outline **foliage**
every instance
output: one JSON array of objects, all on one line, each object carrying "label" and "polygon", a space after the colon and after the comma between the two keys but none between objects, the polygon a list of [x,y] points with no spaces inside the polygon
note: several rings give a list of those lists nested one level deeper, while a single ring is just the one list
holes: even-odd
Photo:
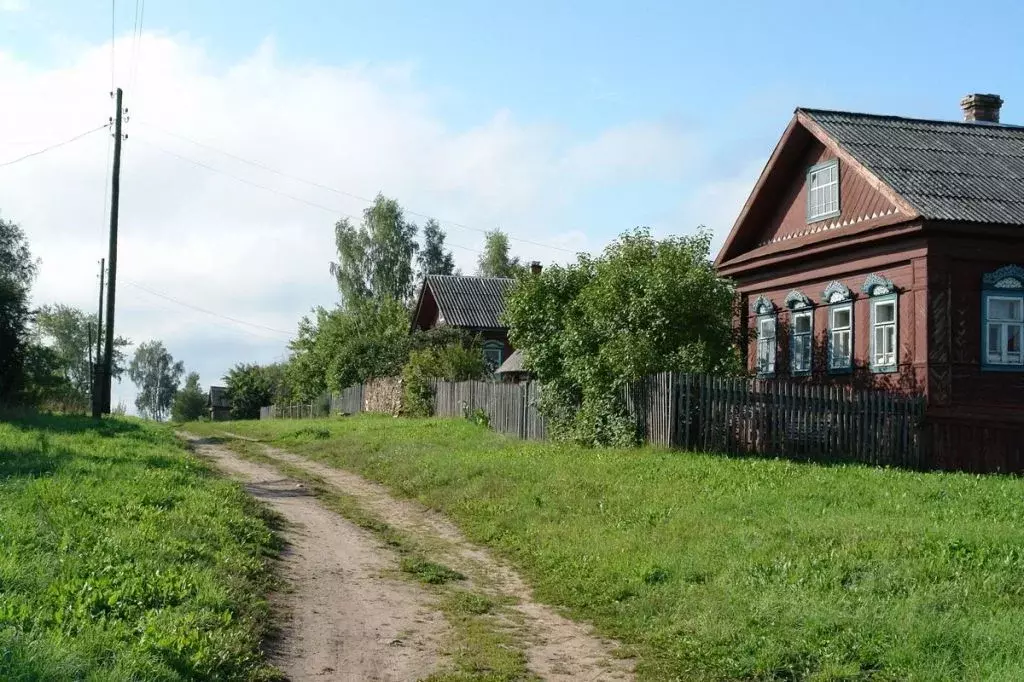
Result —
[{"label": "foliage", "polygon": [[[91,385],[92,371],[89,361],[91,353],[96,347],[96,336],[99,332],[97,315],[85,313],[77,308],[61,304],[43,305],[35,314],[34,336],[36,340],[54,350],[58,357],[63,375],[67,380],[73,393],[70,397],[84,405],[88,404],[92,389]],[[120,380],[126,368],[126,357],[123,349],[130,345],[130,341],[122,337],[117,337],[114,342],[113,377]],[[93,334],[90,339],[90,325]]]},{"label": "foliage", "polygon": [[175,362],[172,355],[168,352],[161,341],[155,340],[142,343],[137,347],[128,370],[129,377],[135,383],[139,390],[135,403],[136,408],[141,416],[162,421],[168,413],[184,372],[184,363]]},{"label": "foliage", "polygon": [[197,372],[192,372],[187,375],[184,386],[175,396],[171,408],[171,419],[176,422],[189,422],[198,420],[207,414],[207,394],[203,392],[199,384],[199,376]]},{"label": "foliage", "polygon": [[418,280],[421,284],[428,275],[451,275],[455,273],[454,259],[451,251],[446,251],[444,247],[445,241],[445,234],[435,219],[429,219],[423,229],[423,241],[417,256]]},{"label": "foliage", "polygon": [[368,300],[358,302],[345,309],[340,308],[330,311],[320,308],[316,310],[316,323],[305,317],[300,323],[298,336],[291,344],[292,355],[288,370],[297,402],[310,402],[327,390],[337,391],[372,378],[398,375],[407,357],[410,343],[408,310],[392,298],[378,301]]},{"label": "foliage", "polygon": [[258,419],[260,412],[260,408],[273,404],[275,393],[275,371],[256,364],[239,363],[231,369],[224,378],[227,395],[231,405],[230,415],[234,419]]},{"label": "foliage", "polygon": [[509,249],[509,237],[503,232],[497,229],[487,232],[483,251],[478,260],[478,274],[482,276],[513,278],[527,270],[521,263],[519,258],[510,256]]},{"label": "foliage", "polygon": [[402,412],[410,416],[429,416],[432,412],[432,402],[431,379],[440,379],[451,381],[465,381],[484,377],[487,373],[479,339],[468,339],[443,345],[429,346],[410,352],[408,360],[402,370]]},{"label": "foliage", "polygon": [[24,405],[58,410],[64,412],[71,412],[83,409],[83,405],[77,392],[64,374],[65,367],[61,358],[54,349],[31,342],[24,347],[23,365],[24,387],[21,401]]},{"label": "foliage", "polygon": [[373,205],[364,210],[361,226],[356,229],[346,217],[335,224],[335,238],[339,261],[331,263],[331,273],[336,279],[343,303],[347,306],[363,301],[389,299],[404,302],[411,298],[414,278],[413,259],[418,249],[415,239],[417,225],[405,219],[403,211],[398,202],[378,194]]},{"label": "foliage", "polygon": [[464,416],[467,420],[476,425],[484,428],[488,428],[490,424],[490,417],[486,410],[480,407],[470,410],[467,405],[464,411]]},{"label": "foliage", "polygon": [[576,265],[549,267],[541,275],[521,278],[509,295],[506,311],[511,343],[523,351],[526,364],[544,386],[542,406],[557,437],[585,443],[619,445],[635,441],[634,427],[619,396],[626,383],[662,371],[732,373],[741,371],[732,323],[734,292],[730,282],[718,277],[709,259],[710,234],[702,230],[697,235],[655,240],[646,229],[638,229],[615,240],[598,259],[581,254]]},{"label": "foliage", "polygon": [[[538,598],[596,626],[637,655],[638,680],[1016,680],[1024,664],[1020,635],[1024,620],[1019,601],[1024,560],[1023,478],[910,472],[861,466],[819,466],[777,460],[735,459],[651,448],[602,450],[598,456],[578,446],[515,441],[460,420],[394,420],[389,417],[361,416],[341,421],[310,422],[329,430],[331,438],[293,446],[296,453],[365,475],[450,516],[470,539],[487,545],[511,561],[525,575]],[[238,432],[283,446],[295,422],[264,422],[238,426]]]},{"label": "foliage", "polygon": [[0,405],[23,402],[22,392],[25,387],[24,365],[28,332],[29,312],[28,305],[30,288],[37,271],[38,261],[33,259],[24,233],[18,224],[0,218]]},{"label": "foliage", "polygon": [[278,546],[259,507],[238,486],[213,475],[164,428],[134,420],[39,416],[0,425],[0,680],[268,680],[275,677],[259,648],[270,612],[264,598],[272,580],[267,558]]}]

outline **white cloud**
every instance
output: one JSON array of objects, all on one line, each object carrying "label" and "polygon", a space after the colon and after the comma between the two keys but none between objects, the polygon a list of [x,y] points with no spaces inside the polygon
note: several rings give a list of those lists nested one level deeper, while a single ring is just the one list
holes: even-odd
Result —
[{"label": "white cloud", "polygon": [[743,164],[734,172],[725,176],[707,180],[683,201],[679,211],[679,215],[673,222],[678,225],[703,226],[712,232],[711,255],[713,259],[717,255],[740,212],[764,166],[764,160],[754,160]]},{"label": "white cloud", "polygon": [[0,12],[19,12],[25,10],[25,3],[21,0],[0,0]]},{"label": "white cloud", "polygon": [[[579,141],[547,122],[525,122],[502,110],[466,129],[452,128],[434,111],[432,94],[417,84],[415,71],[405,64],[336,66],[282,62],[269,41],[249,57],[230,65],[215,64],[199,44],[182,36],[144,35],[134,87],[125,93],[129,116],[122,180],[117,328],[135,341],[161,337],[177,357],[201,372],[204,384],[216,381],[232,360],[268,361],[283,354],[287,336],[238,325],[163,300],[133,286],[132,282],[192,304],[274,329],[293,330],[299,317],[316,304],[331,305],[337,298],[326,268],[333,255],[332,223],[343,214],[359,215],[365,202],[278,176],[161,132],[170,131],[365,198],[382,191],[412,210],[438,215],[454,244],[479,249],[483,235],[455,227],[449,220],[483,229],[499,226],[518,237],[571,249],[599,249],[603,239],[559,228],[559,214],[586,192],[613,182],[679,178],[691,143],[678,129],[640,120]],[[62,301],[90,309],[95,308],[97,260],[106,255],[106,223],[103,214],[109,139],[103,131],[69,146],[0,170],[0,211],[22,224],[44,265],[34,293],[37,302]],[[106,122],[113,108],[108,96],[109,45],[77,49],[60,67],[42,69],[0,51],[0,77],[6,100],[19,105],[0,108],[0,163]],[[526,259],[567,260],[572,254],[514,241],[515,251]],[[194,165],[170,155],[175,154],[332,210],[322,210]],[[472,271],[476,254],[456,248],[459,266]],[[130,60],[122,57],[118,82],[131,83]],[[117,55],[131,55],[131,40],[117,43]],[[6,10],[18,4],[0,0]]]}]

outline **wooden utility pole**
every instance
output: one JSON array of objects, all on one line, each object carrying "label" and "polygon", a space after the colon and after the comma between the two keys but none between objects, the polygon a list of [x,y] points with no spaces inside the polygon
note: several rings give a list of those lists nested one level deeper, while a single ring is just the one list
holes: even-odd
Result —
[{"label": "wooden utility pole", "polygon": [[92,340],[90,334],[90,363],[92,378],[92,417],[97,418],[101,417],[105,403],[103,397],[106,384],[102,379],[104,363],[102,358],[103,320],[103,302],[105,267],[105,259],[101,259],[100,264],[97,331],[96,342],[95,365],[92,361]]},{"label": "wooden utility pole", "polygon": [[119,185],[122,135],[123,93],[121,88],[117,88],[115,96],[116,104],[116,111],[114,129],[114,150],[111,191],[111,205],[108,260],[109,268],[109,276],[107,284],[107,313],[105,343],[105,353],[103,359],[102,381],[103,385],[103,413],[109,414],[111,407],[113,350],[114,336],[117,256]]}]

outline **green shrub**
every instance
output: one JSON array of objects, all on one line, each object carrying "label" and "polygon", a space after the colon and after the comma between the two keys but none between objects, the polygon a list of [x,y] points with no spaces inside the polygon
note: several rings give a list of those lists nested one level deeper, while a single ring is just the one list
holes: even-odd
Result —
[{"label": "green shrub", "polygon": [[433,396],[430,382],[433,378],[449,381],[464,381],[483,378],[487,374],[487,370],[479,340],[473,340],[468,342],[457,342],[412,351],[402,371],[403,390],[402,403],[402,413],[408,416],[428,416],[432,414]]}]

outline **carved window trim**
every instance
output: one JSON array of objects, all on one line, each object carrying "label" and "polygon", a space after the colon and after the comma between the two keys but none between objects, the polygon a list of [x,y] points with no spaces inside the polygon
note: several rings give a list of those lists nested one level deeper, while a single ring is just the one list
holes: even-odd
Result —
[{"label": "carved window trim", "polygon": [[853,297],[851,290],[845,285],[838,281],[832,281],[826,288],[823,293],[822,302],[830,305],[851,302]]},{"label": "carved window trim", "polygon": [[[1006,338],[1011,329],[1017,331],[1019,347],[1022,330],[1022,322],[992,317],[991,308],[993,302],[1017,302],[1020,306],[1024,306],[1024,268],[1011,264],[999,268],[992,272],[983,275],[983,288],[981,300],[981,369],[985,371],[1008,372],[1024,372],[1024,358],[1019,348],[1015,353],[1016,361],[1011,361]],[[992,360],[991,336],[994,330],[1000,336],[1001,359],[997,361]]]},{"label": "carved window trim", "polygon": [[866,277],[862,290],[866,294],[871,297],[886,296],[898,293],[894,283],[889,279],[881,275],[872,273]]}]

